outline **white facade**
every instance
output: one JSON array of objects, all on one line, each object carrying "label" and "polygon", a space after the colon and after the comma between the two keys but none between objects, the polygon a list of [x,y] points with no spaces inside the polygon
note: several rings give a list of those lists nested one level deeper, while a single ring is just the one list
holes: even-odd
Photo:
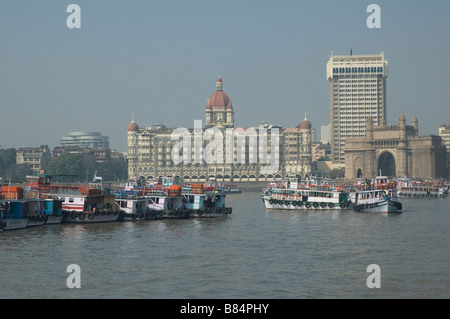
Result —
[{"label": "white facade", "polygon": [[327,64],[327,78],[330,83],[330,109],[331,125],[330,129],[331,157],[334,167],[343,167],[345,163],[344,147],[346,138],[352,138],[363,137],[365,133],[365,125],[367,117],[372,117],[375,125],[380,125],[386,123],[386,79],[388,75],[388,62],[384,57],[384,53],[377,55],[365,55],[331,56]]}]

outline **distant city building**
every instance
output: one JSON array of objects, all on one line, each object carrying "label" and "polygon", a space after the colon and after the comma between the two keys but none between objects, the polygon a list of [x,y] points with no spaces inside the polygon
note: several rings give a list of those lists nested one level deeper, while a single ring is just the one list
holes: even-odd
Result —
[{"label": "distant city building", "polygon": [[378,55],[357,55],[331,56],[327,64],[327,78],[330,83],[330,109],[331,121],[330,126],[331,159],[335,168],[343,167],[345,163],[345,153],[344,155],[345,142],[347,138],[356,138],[365,136],[365,124],[368,117],[372,118],[375,125],[381,125],[386,122],[386,79],[388,75],[388,63],[384,56],[384,52]]},{"label": "distant city building", "polygon": [[53,159],[57,158],[64,154],[89,154],[93,156],[98,163],[102,162],[106,160],[115,158],[116,159],[124,159],[124,154],[120,153],[115,150],[112,150],[108,148],[93,148],[77,146],[66,146],[64,147],[55,147],[53,151]]},{"label": "distant city building", "polygon": [[325,158],[329,157],[331,148],[330,145],[331,144],[317,143],[312,143],[312,161],[315,162],[319,160],[320,159],[325,160]]},{"label": "distant city building", "polygon": [[345,149],[345,177],[352,180],[358,177],[367,178],[371,178],[380,173],[387,176],[394,177],[423,178],[434,178],[445,177],[447,173],[446,163],[447,151],[442,142],[441,137],[435,135],[427,136],[418,136],[418,121],[415,115],[412,119],[412,126],[406,125],[406,120],[403,114],[399,118],[399,125],[389,125],[382,124],[375,127],[372,117],[368,117],[366,123],[365,136],[360,138],[351,138],[347,139]]},{"label": "distant city building", "polygon": [[450,125],[443,125],[439,126],[439,136],[442,138],[443,142],[443,143],[446,147],[448,152],[450,152]]},{"label": "distant city building", "polygon": [[35,174],[39,174],[43,170],[44,170],[49,163],[51,159],[51,151],[47,145],[42,145],[38,147],[25,147],[19,148],[16,152],[16,164],[28,164]]},{"label": "distant city building", "polygon": [[60,144],[62,147],[71,146],[76,146],[85,147],[93,149],[100,148],[109,148],[109,136],[103,136],[98,132],[70,132],[69,135],[60,139]]},{"label": "distant city building", "polygon": [[[189,182],[204,182],[208,180],[241,182],[254,181],[267,181],[277,178],[283,178],[288,174],[304,177],[309,175],[311,171],[311,123],[305,118],[297,127],[284,129],[264,122],[257,127],[236,128],[234,121],[234,111],[230,98],[223,90],[222,80],[219,76],[216,82],[216,90],[208,100],[205,112],[206,119],[205,124],[206,129],[217,129],[223,133],[223,144],[225,151],[219,150],[218,157],[232,159],[231,161],[214,162],[196,161],[196,156],[208,147],[210,142],[204,138],[207,131],[200,130],[200,141],[194,141],[199,130],[194,125],[194,129],[190,128],[186,133],[193,138],[189,140],[191,146],[191,152],[183,150],[183,161],[177,165],[173,160],[172,151],[179,140],[172,140],[172,134],[176,129],[167,128],[163,125],[158,125],[145,128],[140,128],[133,118],[128,127],[128,171],[129,179],[155,179],[161,176],[177,175]],[[271,164],[263,163],[258,153],[261,138],[267,140],[267,154],[269,158],[275,153],[279,163],[275,170],[265,171],[264,168]],[[231,142],[227,140],[225,135],[231,131],[235,135]],[[246,142],[237,144],[238,137],[243,137]],[[275,144],[274,138],[278,139],[279,143]],[[259,141],[251,144],[250,140]],[[226,147],[232,146],[231,150]],[[265,135],[260,134],[265,131]],[[239,158],[243,155],[244,159]]]},{"label": "distant city building", "polygon": [[320,142],[324,144],[326,144],[330,143],[331,139],[330,138],[330,124],[326,125],[321,126],[321,137]]}]

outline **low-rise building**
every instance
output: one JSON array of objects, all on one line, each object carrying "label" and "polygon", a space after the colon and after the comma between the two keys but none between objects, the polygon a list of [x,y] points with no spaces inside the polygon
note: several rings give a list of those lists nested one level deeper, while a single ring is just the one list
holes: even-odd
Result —
[{"label": "low-rise building", "polygon": [[17,150],[16,155],[16,164],[28,164],[33,171],[37,174],[44,170],[49,163],[51,159],[51,152],[48,145],[41,145],[38,147],[22,147]]}]

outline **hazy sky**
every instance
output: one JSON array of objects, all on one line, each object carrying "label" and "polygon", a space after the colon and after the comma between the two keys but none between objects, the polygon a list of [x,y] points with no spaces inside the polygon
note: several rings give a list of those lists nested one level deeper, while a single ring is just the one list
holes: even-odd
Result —
[{"label": "hazy sky", "polygon": [[[306,113],[316,130],[329,123],[329,84],[326,78],[326,64],[332,51],[335,55],[348,54],[378,54],[383,50],[390,66],[387,84],[387,124],[397,124],[400,114],[404,113],[409,124],[413,115],[418,117],[420,135],[438,134],[438,125],[450,122],[450,0],[418,1],[382,1],[218,0],[136,0],[124,1],[0,0],[0,144],[5,148],[48,144],[52,149],[59,144],[59,139],[73,131],[98,131],[110,137],[110,147],[125,152],[127,127],[133,113],[139,126],[162,123],[169,127],[192,127],[196,118],[204,121],[207,100],[214,91],[218,73],[223,77],[224,91],[230,96],[235,112],[236,127],[256,126],[262,121],[289,127],[298,125]],[[381,7],[381,29],[369,29],[366,24],[367,16],[366,8],[373,2]],[[66,7],[73,2],[81,7],[81,29],[68,29]]]}]

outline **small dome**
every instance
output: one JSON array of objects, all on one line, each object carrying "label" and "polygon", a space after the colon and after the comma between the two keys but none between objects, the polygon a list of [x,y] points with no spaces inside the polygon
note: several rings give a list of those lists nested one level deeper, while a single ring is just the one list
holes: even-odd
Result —
[{"label": "small dome", "polygon": [[133,119],[132,121],[128,126],[128,132],[137,132],[139,129],[139,127],[134,121]]},{"label": "small dome", "polygon": [[212,94],[208,100],[208,102],[206,108],[208,110],[213,110],[211,109],[217,107],[226,108],[232,110],[232,104],[230,99],[228,95],[223,91],[222,80],[220,76],[219,76],[216,82],[216,91]]},{"label": "small dome", "polygon": [[299,128],[302,130],[302,129],[306,129],[310,130],[312,126],[310,121],[308,120],[303,120],[300,124]]},{"label": "small dome", "polygon": [[210,97],[208,101],[207,108],[208,109],[215,107],[227,107],[232,108],[231,101],[228,95],[224,92],[220,90],[215,91]]},{"label": "small dome", "polygon": [[305,111],[305,117],[303,121],[302,120],[299,126],[300,131],[301,130],[305,129],[310,130],[312,127],[311,123],[308,119],[307,121],[306,113]]}]

